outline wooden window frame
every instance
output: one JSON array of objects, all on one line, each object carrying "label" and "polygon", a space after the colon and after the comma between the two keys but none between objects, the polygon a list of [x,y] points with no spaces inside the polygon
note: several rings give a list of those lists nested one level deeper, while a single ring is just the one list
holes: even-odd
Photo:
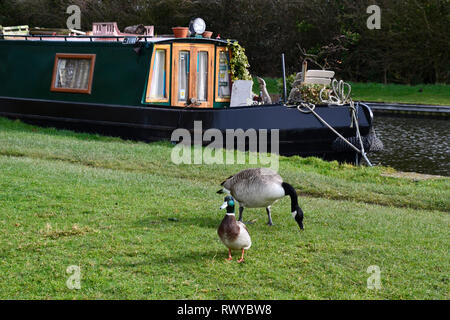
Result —
[{"label": "wooden window frame", "polygon": [[197,55],[199,51],[204,51],[208,52],[208,81],[207,100],[200,103],[196,108],[213,108],[214,102],[214,60],[214,44],[203,44],[181,43],[174,43],[172,49],[172,106],[185,107],[185,102],[179,102],[178,99],[178,58],[179,51],[190,51],[190,63],[189,68],[190,72],[189,77],[189,92],[191,96],[186,98],[197,97],[197,74],[196,70],[197,60]]},{"label": "wooden window frame", "polygon": [[222,52],[226,52],[230,58],[231,60],[231,54],[227,47],[217,47],[216,50],[216,61],[215,80],[216,84],[215,91],[215,101],[218,102],[230,102],[231,98],[231,90],[232,86],[231,75],[230,73],[229,78],[230,98],[222,98],[220,97],[218,92],[219,86],[219,77],[220,57],[220,53]]},{"label": "wooden window frame", "polygon": [[[159,45],[155,45],[154,48],[151,60],[150,69],[149,75],[147,83],[147,88],[145,98],[145,103],[158,102],[169,102],[170,96],[170,70],[171,62],[170,64],[171,50],[171,46],[168,44],[161,44]],[[149,97],[150,91],[151,89],[154,65],[154,61],[156,56],[156,50],[165,50],[166,52],[165,62],[166,80],[165,78],[166,97],[162,98],[153,99]]]},{"label": "wooden window frame", "polygon": [[[96,54],[76,54],[56,53],[54,63],[53,75],[52,76],[51,91],[56,92],[80,93],[85,94],[91,94],[93,78],[94,70],[95,66]],[[87,89],[65,88],[61,88],[55,87],[56,83],[56,78],[58,66],[58,62],[60,58],[65,59],[87,59],[91,60],[91,64],[89,74],[88,87]]]}]

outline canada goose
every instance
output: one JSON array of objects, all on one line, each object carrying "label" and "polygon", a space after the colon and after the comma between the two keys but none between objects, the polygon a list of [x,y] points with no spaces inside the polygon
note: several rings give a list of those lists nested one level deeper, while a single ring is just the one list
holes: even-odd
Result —
[{"label": "canada goose", "polygon": [[289,184],[284,182],[280,175],[268,168],[254,168],[240,171],[236,174],[228,178],[221,184],[224,187],[216,193],[230,193],[239,203],[239,221],[242,221],[242,214],[245,207],[250,208],[256,208],[265,207],[268,215],[268,225],[273,225],[270,206],[275,202],[284,196],[289,195],[291,199],[291,212],[293,217],[301,229],[303,229],[303,212],[298,203],[298,197],[294,188]]},{"label": "canada goose", "polygon": [[218,233],[219,237],[226,247],[228,247],[228,261],[232,260],[231,250],[242,250],[241,257],[237,262],[239,263],[244,261],[244,250],[251,248],[251,239],[248,231],[245,225],[241,221],[236,221],[235,214],[235,206],[233,197],[229,196],[226,196],[223,204],[220,209],[226,208],[227,212],[220,225],[219,224]]}]

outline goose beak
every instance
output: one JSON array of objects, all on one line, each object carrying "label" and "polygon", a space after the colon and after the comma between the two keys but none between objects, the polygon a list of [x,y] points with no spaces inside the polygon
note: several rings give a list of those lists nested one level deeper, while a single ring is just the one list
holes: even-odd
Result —
[{"label": "goose beak", "polygon": [[[304,216],[303,211],[299,208],[292,213],[295,220],[298,224],[300,229],[303,230],[304,230],[303,221]],[[295,212],[295,216],[294,214]]]},{"label": "goose beak", "polygon": [[221,206],[220,208],[221,210],[226,208],[228,205],[227,201],[225,201]]}]

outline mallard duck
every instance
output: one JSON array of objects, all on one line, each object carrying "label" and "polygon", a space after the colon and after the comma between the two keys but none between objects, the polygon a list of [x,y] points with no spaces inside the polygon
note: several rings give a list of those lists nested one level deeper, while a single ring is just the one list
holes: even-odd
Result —
[{"label": "mallard duck", "polygon": [[223,204],[219,209],[226,209],[226,214],[218,228],[218,234],[220,239],[228,249],[228,261],[232,260],[231,250],[241,250],[241,258],[237,262],[239,263],[244,261],[244,250],[251,248],[251,239],[248,231],[244,223],[236,220],[235,215],[235,205],[234,200],[232,196],[226,196]]},{"label": "mallard duck", "polygon": [[268,168],[254,168],[240,171],[236,174],[227,178],[222,184],[223,188],[216,193],[230,193],[239,203],[239,221],[242,221],[242,214],[245,207],[250,208],[265,208],[268,216],[268,226],[273,225],[271,214],[271,205],[284,196],[289,195],[291,199],[291,212],[293,217],[301,229],[303,229],[303,212],[298,203],[298,196],[294,188],[289,184],[283,181],[282,177],[274,171]]}]

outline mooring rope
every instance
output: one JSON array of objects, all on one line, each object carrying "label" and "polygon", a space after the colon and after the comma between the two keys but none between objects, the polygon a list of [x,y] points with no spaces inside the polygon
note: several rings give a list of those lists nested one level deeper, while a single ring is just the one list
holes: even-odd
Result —
[{"label": "mooring rope", "polygon": [[[333,78],[332,85],[332,90],[329,94],[327,99],[323,99],[323,93],[326,89],[325,87],[320,91],[319,95],[322,103],[324,103],[342,106],[348,103],[351,114],[351,128],[355,123],[356,130],[356,134],[360,144],[360,150],[338,132],[320,116],[315,111],[316,106],[312,103],[302,103],[297,106],[297,110],[303,113],[311,113],[341,139],[354,150],[362,156],[369,166],[373,166],[368,158],[364,148],[362,138],[360,132],[357,111],[359,104],[358,102],[355,109],[354,101],[350,98],[351,89],[351,85],[342,80],[338,81]],[[302,111],[301,107],[308,109]]]},{"label": "mooring rope", "polygon": [[359,107],[359,103],[357,103],[357,107],[355,108],[353,100],[350,99],[350,105],[352,116],[352,122],[354,121],[356,127],[357,137],[360,143],[361,151],[360,153],[369,166],[371,167],[373,166],[368,158],[366,153],[364,147],[362,139],[359,128],[359,124],[357,112],[357,108]]},{"label": "mooring rope", "polygon": [[[326,126],[346,143],[353,149],[360,154],[362,151],[356,147],[338,132],[329,124],[321,117],[314,111],[315,107],[315,105],[311,103],[301,103],[301,104],[297,106],[298,111],[302,112],[303,113],[311,113]],[[308,110],[306,111],[302,110],[301,107],[307,108]]]}]

